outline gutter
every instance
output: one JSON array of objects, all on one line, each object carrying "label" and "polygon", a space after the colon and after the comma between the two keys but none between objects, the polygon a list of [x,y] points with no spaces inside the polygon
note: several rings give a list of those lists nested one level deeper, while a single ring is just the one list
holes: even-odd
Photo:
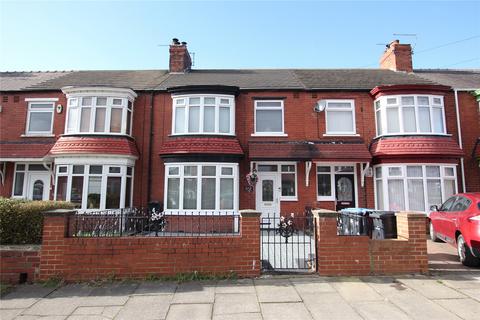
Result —
[{"label": "gutter", "polygon": [[[462,151],[463,151],[462,135],[460,120],[459,106],[458,97],[458,90],[460,89],[454,89],[455,104],[456,118],[457,122],[458,140],[459,146]],[[464,193],[466,192],[465,173],[464,163],[464,159],[463,155],[460,159],[460,163],[462,180],[462,192]]]}]

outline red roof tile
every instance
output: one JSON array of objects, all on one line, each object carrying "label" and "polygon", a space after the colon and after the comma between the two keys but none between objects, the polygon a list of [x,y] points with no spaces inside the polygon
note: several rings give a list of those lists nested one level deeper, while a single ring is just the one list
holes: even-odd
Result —
[{"label": "red roof tile", "polygon": [[126,155],[138,157],[139,154],[135,142],[127,137],[107,137],[103,136],[99,137],[72,137],[66,136],[60,138],[55,144],[49,153],[53,156],[68,154],[107,154]]},{"label": "red roof tile", "polygon": [[371,148],[372,156],[381,158],[417,156],[425,157],[448,158],[458,158],[464,154],[456,142],[452,137],[426,137],[422,136],[418,137],[412,136],[410,137],[397,137],[381,138],[373,143]]},{"label": "red roof tile", "polygon": [[370,161],[372,157],[365,144],[361,142],[340,143],[302,142],[249,142],[249,157],[252,159],[275,160],[279,159],[302,160],[340,161],[350,161],[359,162]]},{"label": "red roof tile", "polygon": [[0,143],[0,158],[44,158],[48,153],[54,144],[54,142],[40,142],[18,141],[14,141],[16,142]]},{"label": "red roof tile", "polygon": [[239,155],[243,155],[243,151],[238,140],[235,138],[209,137],[189,137],[187,138],[178,138],[165,142],[161,148],[159,154],[162,155],[195,154],[218,154]]}]

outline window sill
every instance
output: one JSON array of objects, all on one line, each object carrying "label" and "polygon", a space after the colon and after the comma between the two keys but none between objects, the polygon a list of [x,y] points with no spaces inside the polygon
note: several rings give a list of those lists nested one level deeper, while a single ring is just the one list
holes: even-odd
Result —
[{"label": "window sill", "polygon": [[349,133],[344,133],[346,134],[338,133],[325,133],[327,134],[323,134],[323,136],[328,137],[340,136],[343,137],[359,137],[360,135],[361,134]]},{"label": "window sill", "polygon": [[254,133],[250,135],[253,137],[288,137],[288,134],[282,133]]},{"label": "window sill", "polygon": [[332,202],[330,201],[335,201],[335,198],[329,197],[330,198],[324,197],[326,198],[321,198],[317,197],[317,202],[329,201]]},{"label": "window sill", "polygon": [[446,137],[450,137],[453,135],[451,134],[433,133],[390,133],[388,134],[384,134],[375,136],[374,139],[385,137],[406,136],[435,136]]},{"label": "window sill", "polygon": [[55,135],[53,134],[23,134],[19,137],[25,138],[34,137],[55,137]]},{"label": "window sill", "polygon": [[294,197],[296,198],[280,198],[279,200],[282,202],[293,202],[298,201],[298,198]]},{"label": "window sill", "polygon": [[172,137],[193,136],[230,136],[234,137],[235,135],[235,133],[209,133],[211,132],[205,133],[201,133],[197,132],[195,133],[191,132],[193,133],[173,133],[168,136]]}]

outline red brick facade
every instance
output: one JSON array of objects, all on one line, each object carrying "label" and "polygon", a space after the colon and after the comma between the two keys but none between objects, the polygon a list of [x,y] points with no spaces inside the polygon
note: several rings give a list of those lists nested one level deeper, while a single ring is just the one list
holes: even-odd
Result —
[{"label": "red brick facade", "polygon": [[32,282],[38,278],[40,259],[39,255],[40,251],[40,246],[0,246],[0,282],[5,283],[16,284],[20,282]]}]

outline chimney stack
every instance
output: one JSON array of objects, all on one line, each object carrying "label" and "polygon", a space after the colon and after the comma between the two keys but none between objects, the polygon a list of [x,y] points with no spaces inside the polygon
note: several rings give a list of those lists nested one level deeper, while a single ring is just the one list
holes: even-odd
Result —
[{"label": "chimney stack", "polygon": [[169,50],[170,54],[169,65],[169,73],[183,73],[187,72],[191,70],[191,66],[192,64],[190,55],[187,49],[187,42],[179,42],[178,38],[173,38],[172,43]]},{"label": "chimney stack", "polygon": [[387,69],[395,71],[413,72],[412,59],[412,50],[410,44],[400,44],[399,40],[393,40],[387,47],[385,51],[380,59],[380,69]]}]

